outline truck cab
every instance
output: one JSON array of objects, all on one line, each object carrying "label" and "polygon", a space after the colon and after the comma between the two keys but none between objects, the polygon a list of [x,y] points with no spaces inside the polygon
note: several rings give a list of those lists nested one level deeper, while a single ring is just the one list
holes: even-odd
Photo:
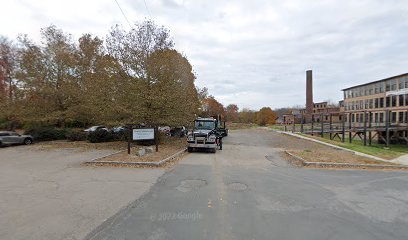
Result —
[{"label": "truck cab", "polygon": [[194,126],[193,131],[189,133],[187,137],[188,147],[188,152],[192,152],[195,149],[205,149],[211,152],[215,153],[217,148],[221,141],[222,135],[221,137],[217,131],[218,125],[217,119],[211,118],[197,118],[194,122]]}]

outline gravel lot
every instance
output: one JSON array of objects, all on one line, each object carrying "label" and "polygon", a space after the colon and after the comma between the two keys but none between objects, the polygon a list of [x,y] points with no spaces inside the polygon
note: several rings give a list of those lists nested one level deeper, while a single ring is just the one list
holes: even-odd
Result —
[{"label": "gravel lot", "polygon": [[[161,169],[110,168],[104,167],[84,167],[80,163],[118,150],[114,145],[111,150],[104,150],[92,148],[76,147],[72,144],[62,143],[48,144],[47,142],[30,146],[17,146],[0,148],[0,239],[27,240],[38,240],[81,239],[93,229],[122,208],[138,198],[150,188],[165,171]],[[105,148],[100,143],[99,148]]]}]

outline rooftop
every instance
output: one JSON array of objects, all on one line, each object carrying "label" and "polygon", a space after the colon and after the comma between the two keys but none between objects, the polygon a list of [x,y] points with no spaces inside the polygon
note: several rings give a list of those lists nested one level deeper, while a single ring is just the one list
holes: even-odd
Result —
[{"label": "rooftop", "polygon": [[341,90],[343,91],[352,89],[358,87],[369,85],[371,84],[380,82],[393,79],[405,76],[408,76],[408,73],[406,73],[398,75],[383,79],[370,82],[367,83],[354,86],[343,89]]},{"label": "rooftop", "polygon": [[313,104],[327,104],[329,102],[325,101],[322,101],[324,102],[317,102]]}]

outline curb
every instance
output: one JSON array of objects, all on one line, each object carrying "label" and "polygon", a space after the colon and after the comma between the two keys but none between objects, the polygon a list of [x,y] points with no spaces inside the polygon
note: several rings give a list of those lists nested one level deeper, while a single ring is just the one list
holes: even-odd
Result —
[{"label": "curb", "polygon": [[112,153],[99,157],[97,157],[85,162],[86,163],[90,163],[106,157],[107,157],[123,152],[127,150],[121,150],[113,153]]},{"label": "curb", "polygon": [[132,166],[147,166],[158,167],[167,162],[177,157],[183,153],[188,149],[186,148],[182,150],[181,150],[170,156],[157,162],[132,162],[104,161],[100,161],[98,160],[118,153],[126,151],[127,150],[123,150],[112,154],[109,154],[105,156],[96,158],[90,161],[86,161],[85,164],[95,165],[93,164],[102,165],[109,165]]},{"label": "curb", "polygon": [[408,170],[408,166],[395,165],[371,164],[361,164],[341,163],[321,162],[308,162],[302,158],[285,150],[284,152],[290,156],[294,158],[301,163],[302,166],[316,167],[319,168],[325,167],[326,168],[351,168],[380,169],[395,169]]},{"label": "curb", "polygon": [[302,139],[314,142],[331,147],[337,149],[347,151],[359,156],[370,158],[375,160],[384,162],[388,163],[390,161],[385,160],[385,159],[374,156],[356,151],[345,148],[335,145],[321,141],[311,138],[310,138],[293,133],[281,131],[275,131],[282,134],[284,134]]}]

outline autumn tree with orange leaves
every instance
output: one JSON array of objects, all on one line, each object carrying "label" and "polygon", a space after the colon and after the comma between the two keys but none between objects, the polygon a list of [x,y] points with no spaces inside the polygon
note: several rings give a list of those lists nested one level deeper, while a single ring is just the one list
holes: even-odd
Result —
[{"label": "autumn tree with orange leaves", "polygon": [[277,123],[276,122],[277,114],[269,107],[263,107],[257,112],[256,117],[256,121],[258,125],[263,126],[273,124]]},{"label": "autumn tree with orange leaves", "polygon": [[225,110],[223,105],[219,102],[212,96],[210,96],[206,98],[203,103],[203,111],[202,113],[203,117],[209,117],[221,115],[221,116],[225,116]]},{"label": "autumn tree with orange leaves", "polygon": [[[105,40],[90,34],[84,34],[77,40],[54,25],[41,29],[41,42],[32,41],[27,35],[19,35],[16,63],[12,81],[18,88],[13,95],[13,104],[6,103],[5,90],[8,86],[4,84],[4,76],[0,85],[0,128],[5,128],[5,123],[18,120],[21,124],[64,127],[82,127],[93,124],[113,125],[131,123],[159,124],[175,126],[181,126],[191,122],[198,115],[200,104],[195,82],[196,77],[188,59],[177,51],[167,29],[150,21],[136,23],[130,30],[125,30],[118,26],[114,26]],[[4,48],[2,43],[0,50],[0,58],[4,60]],[[214,109],[212,102],[208,102],[210,109]],[[11,120],[8,113],[14,113]]]}]

